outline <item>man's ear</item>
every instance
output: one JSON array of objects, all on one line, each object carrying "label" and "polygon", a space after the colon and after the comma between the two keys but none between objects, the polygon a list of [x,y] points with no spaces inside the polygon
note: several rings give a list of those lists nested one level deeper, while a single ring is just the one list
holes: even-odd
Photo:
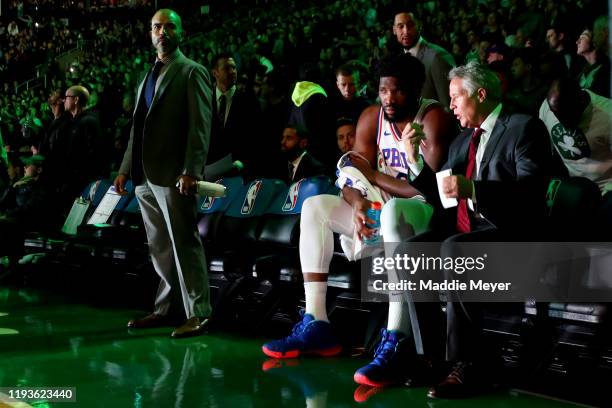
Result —
[{"label": "man's ear", "polygon": [[306,138],[302,138],[304,139],[300,139],[299,143],[299,147],[302,149],[306,149],[306,148],[308,145],[308,139]]},{"label": "man's ear", "polygon": [[477,91],[478,98],[481,103],[485,101],[487,97],[487,90],[484,88],[479,88]]}]

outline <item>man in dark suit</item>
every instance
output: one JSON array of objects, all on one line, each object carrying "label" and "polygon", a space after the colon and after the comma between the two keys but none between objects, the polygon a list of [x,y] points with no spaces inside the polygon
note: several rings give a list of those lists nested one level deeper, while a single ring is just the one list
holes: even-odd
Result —
[{"label": "man in dark suit", "polygon": [[114,185],[119,193],[123,193],[128,175],[132,177],[145,226],[153,264],[161,279],[153,313],[143,318],[131,320],[127,326],[133,328],[148,328],[168,325],[172,300],[181,299],[187,321],[173,331],[172,336],[176,338],[198,335],[203,332],[211,312],[205,255],[196,226],[197,200],[194,194],[197,180],[202,178],[209,146],[211,119],[211,82],[206,69],[183,55],[178,47],[183,35],[181,18],[175,11],[163,9],[155,13],[151,22],[151,39],[157,53],[156,64],[139,86],[132,129],[126,152]]},{"label": "man in dark suit", "polygon": [[287,160],[287,172],[285,177],[280,177],[290,184],[299,180],[318,175],[326,174],[326,170],[325,166],[310,154],[306,149],[308,145],[308,133],[303,127],[289,125],[284,129],[281,141],[281,149]]},{"label": "man in dark suit", "polygon": [[[427,241],[444,240],[448,243],[467,241],[475,242],[514,239],[529,231],[537,231],[537,226],[544,216],[546,187],[553,168],[552,149],[542,121],[527,115],[507,113],[501,104],[501,88],[499,79],[495,73],[479,63],[472,62],[450,71],[450,107],[464,129],[450,146],[448,160],[442,169],[452,169],[452,174],[442,180],[440,193],[458,200],[458,207],[446,210],[442,208],[434,173],[420,157],[417,147],[423,139],[417,135],[406,140],[406,149],[410,163],[419,163],[420,173],[412,183],[436,208],[436,220],[433,231],[416,238],[412,241]],[[482,311],[478,304],[463,302],[459,300],[447,304],[446,358],[455,364],[448,377],[441,383],[430,390],[428,396],[436,398],[452,398],[465,397],[479,391],[484,383],[491,378],[484,375],[492,360],[483,350],[484,345],[479,334]]]},{"label": "man in dark suit", "polygon": [[427,41],[420,35],[421,27],[421,23],[413,13],[403,9],[398,9],[394,19],[393,32],[403,52],[409,53],[421,61],[425,67],[426,77],[421,93],[422,97],[439,101],[443,106],[449,106],[448,91],[448,74],[451,68],[455,66],[455,61],[451,54],[441,47]]},{"label": "man in dark suit", "polygon": [[238,89],[236,85],[238,72],[236,63],[230,54],[222,53],[215,56],[212,62],[212,73],[215,79],[216,85],[213,90],[213,119],[211,139],[211,149],[207,164],[214,163],[230,154],[233,162],[233,167],[237,170],[241,170],[247,177],[255,175],[257,168],[266,153],[258,150],[258,141],[260,137],[261,109],[258,100],[254,94]]}]

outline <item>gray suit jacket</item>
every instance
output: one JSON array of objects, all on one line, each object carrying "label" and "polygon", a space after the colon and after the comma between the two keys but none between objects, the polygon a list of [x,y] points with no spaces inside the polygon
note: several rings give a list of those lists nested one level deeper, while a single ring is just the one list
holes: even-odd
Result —
[{"label": "gray suit jacket", "polygon": [[426,76],[421,95],[422,97],[439,101],[443,106],[448,108],[450,103],[449,90],[449,84],[448,73],[455,65],[455,61],[451,54],[441,47],[437,45],[430,43],[423,39],[416,57],[422,62],[425,67]]},{"label": "gray suit jacket", "polygon": [[[209,72],[202,66],[186,57],[178,50],[177,58],[168,65],[158,79],[156,92],[148,111],[142,93],[147,77],[139,85],[133,124],[128,145],[118,173],[122,174],[133,174],[134,167],[141,164],[132,161],[134,156],[141,157],[144,174],[151,183],[161,186],[170,187],[175,185],[180,175],[191,175],[201,180],[208,152],[211,128],[211,99],[212,89]],[[133,147],[135,143],[135,135],[139,136],[136,145],[141,147],[141,154],[133,155]]]}]

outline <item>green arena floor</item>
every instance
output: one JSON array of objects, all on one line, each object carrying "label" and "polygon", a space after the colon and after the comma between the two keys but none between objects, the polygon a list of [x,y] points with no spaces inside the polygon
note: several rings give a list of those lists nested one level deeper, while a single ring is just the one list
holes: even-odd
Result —
[{"label": "green arena floor", "polygon": [[382,389],[360,388],[352,381],[353,371],[367,360],[344,357],[331,359],[269,360],[259,351],[263,340],[216,332],[197,338],[178,340],[169,339],[170,328],[131,332],[125,328],[126,322],[138,312],[89,306],[68,301],[59,296],[26,289],[13,289],[0,287],[0,387],[75,387],[77,401],[73,403],[30,401],[26,404],[7,401],[5,395],[0,395],[0,407],[34,406],[45,407],[302,407],[394,406],[411,407],[560,407],[573,405],[511,391],[506,391],[476,399],[461,401],[427,401],[425,388],[396,388]]}]

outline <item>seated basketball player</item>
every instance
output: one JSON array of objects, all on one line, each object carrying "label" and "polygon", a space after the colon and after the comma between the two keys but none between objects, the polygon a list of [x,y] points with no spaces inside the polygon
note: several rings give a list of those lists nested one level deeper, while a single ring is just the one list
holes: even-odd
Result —
[{"label": "seated basketball player", "polygon": [[[361,172],[366,181],[379,190],[386,199],[382,209],[380,234],[386,243],[397,243],[426,229],[433,210],[410,184],[411,170],[406,159],[406,152],[403,140],[422,140],[419,147],[427,164],[436,170],[445,161],[452,121],[438,102],[419,98],[425,75],[422,63],[408,54],[398,56],[388,56],[379,66],[379,93],[381,104],[368,107],[358,121],[356,140],[353,150],[368,161],[358,158],[358,154],[351,157],[353,163]],[[337,232],[346,237],[352,237],[356,234],[358,239],[369,236],[373,231],[366,227],[366,212],[372,203],[356,189],[346,186],[342,190],[342,196],[321,195],[310,198],[304,203],[301,216],[300,257],[305,289],[306,308],[301,321],[296,324],[289,336],[263,344],[263,352],[273,358],[294,358],[305,354],[323,356],[337,355],[342,349],[329,322],[326,310],[327,275],[333,251],[333,233]],[[372,362],[355,373],[355,382],[379,386],[402,382],[402,373],[407,368],[405,356],[414,354],[414,346],[405,341],[410,330],[408,303],[390,302],[387,329],[382,331],[382,339]],[[421,137],[413,138],[416,132],[424,133]],[[351,260],[354,254],[346,254]]]}]

